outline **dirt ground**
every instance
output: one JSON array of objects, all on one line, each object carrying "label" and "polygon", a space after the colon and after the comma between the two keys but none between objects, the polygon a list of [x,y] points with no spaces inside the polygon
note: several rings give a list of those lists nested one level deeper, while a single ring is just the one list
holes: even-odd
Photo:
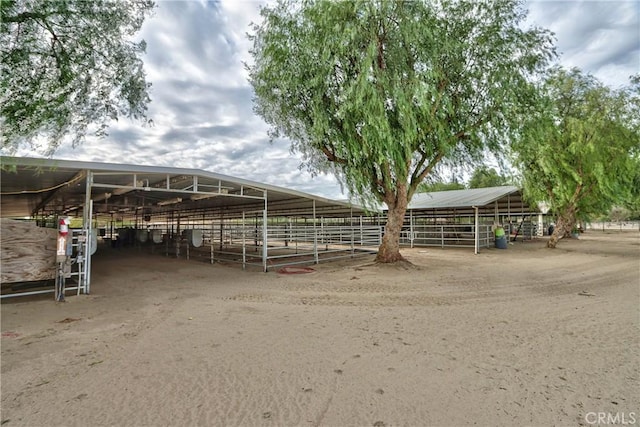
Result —
[{"label": "dirt ground", "polygon": [[91,296],[69,296],[66,303],[54,303],[52,295],[36,300],[13,299],[2,303],[1,396],[2,426],[214,426],[437,426],[590,425],[600,413],[638,424],[640,420],[640,233],[591,232],[577,240],[561,241],[557,250],[545,249],[544,240],[510,245],[507,250],[489,249],[476,256],[468,249],[415,248],[402,251],[416,268],[372,265],[373,256],[317,265],[311,274],[289,275],[242,270],[237,266],[211,265],[136,252],[95,254]]}]

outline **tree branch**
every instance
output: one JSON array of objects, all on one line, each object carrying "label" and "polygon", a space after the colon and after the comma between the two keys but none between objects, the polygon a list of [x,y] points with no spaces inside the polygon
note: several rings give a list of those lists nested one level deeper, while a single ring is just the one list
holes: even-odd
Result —
[{"label": "tree branch", "polygon": [[332,162],[344,165],[348,163],[347,162],[346,159],[341,158],[336,155],[334,151],[333,151],[328,148],[330,147],[325,144],[324,144],[319,147],[325,155],[327,159],[331,162]]},{"label": "tree branch", "polygon": [[23,23],[29,20],[36,20],[40,19],[43,20],[50,16],[42,13],[30,12],[23,12],[13,16],[9,16],[3,15],[1,20],[6,23]]},{"label": "tree branch", "polygon": [[[411,198],[417,187],[433,169],[439,162],[444,156],[444,152],[440,151],[437,154],[420,173],[416,175],[418,168],[415,170],[411,180],[410,185],[408,192],[408,197]],[[426,157],[422,162],[426,161]]]}]

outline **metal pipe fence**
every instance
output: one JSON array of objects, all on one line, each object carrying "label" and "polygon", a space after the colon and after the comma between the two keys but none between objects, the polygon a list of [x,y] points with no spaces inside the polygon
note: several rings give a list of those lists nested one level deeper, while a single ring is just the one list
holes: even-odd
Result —
[{"label": "metal pipe fence", "polygon": [[[419,247],[475,247],[475,233],[473,224],[436,224],[414,223],[410,229],[405,227],[401,233],[401,237],[400,244],[412,247],[418,246]],[[491,225],[479,224],[479,247],[490,247],[494,245],[495,240]]]}]

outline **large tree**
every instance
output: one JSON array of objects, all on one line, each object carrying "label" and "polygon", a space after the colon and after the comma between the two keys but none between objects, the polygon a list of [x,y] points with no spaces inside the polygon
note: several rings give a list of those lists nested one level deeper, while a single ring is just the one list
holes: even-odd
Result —
[{"label": "large tree", "polygon": [[638,102],[638,78],[628,87],[616,90],[606,87],[595,78],[576,69],[568,70],[555,67],[541,84],[541,101],[537,110],[532,110],[519,138],[513,144],[516,160],[523,174],[526,192],[537,201],[546,201],[557,218],[555,229],[548,242],[549,247],[554,248],[562,237],[569,235],[578,222],[599,214],[605,214],[615,203],[623,203],[633,196],[633,181],[637,176],[638,156],[640,152],[640,106]]},{"label": "large tree", "polygon": [[475,169],[470,179],[468,184],[469,188],[483,188],[501,186],[506,185],[510,182],[508,178],[500,174],[493,168],[489,167],[485,165],[481,165]]},{"label": "large tree", "polygon": [[432,182],[424,182],[419,185],[416,192],[421,193],[439,192],[444,191],[458,190],[465,189],[464,184],[458,182],[454,180],[455,181],[447,182],[438,181]]},{"label": "large tree", "polygon": [[251,36],[253,63],[247,66],[255,93],[255,111],[271,125],[272,137],[284,136],[291,140],[293,150],[302,153],[304,163],[312,170],[332,170],[360,202],[384,202],[388,208],[388,217],[382,242],[376,259],[380,262],[400,261],[399,237],[407,205],[418,186],[441,162],[468,162],[478,159],[487,146],[496,147],[511,128],[529,94],[528,76],[538,71],[554,53],[550,33],[541,29],[522,29],[521,23],[526,14],[517,0],[476,1],[448,1],[356,0],[351,1],[279,0],[276,4],[261,10],[263,22],[254,26]]},{"label": "large tree", "polygon": [[83,140],[88,131],[104,136],[110,121],[124,115],[146,121],[149,84],[146,80],[141,57],[147,47],[144,41],[136,42],[131,40],[155,5],[151,0],[66,0],[62,1],[38,0],[1,0],[0,5],[0,89],[1,113],[0,117],[2,149],[10,153],[23,146],[34,146],[34,142],[44,141],[49,155],[64,141],[68,140],[75,145]]}]

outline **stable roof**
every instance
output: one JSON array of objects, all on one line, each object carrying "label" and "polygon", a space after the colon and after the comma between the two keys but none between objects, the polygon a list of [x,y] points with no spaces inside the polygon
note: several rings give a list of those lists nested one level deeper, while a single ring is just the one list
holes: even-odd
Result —
[{"label": "stable roof", "polygon": [[476,206],[480,207],[488,205],[508,195],[518,193],[519,189],[514,186],[500,186],[498,187],[454,190],[426,193],[416,193],[413,197],[409,205],[409,209],[430,209],[451,208],[472,207]]},{"label": "stable roof", "polygon": [[501,213],[528,214],[532,212],[528,204],[523,201],[521,190],[514,186],[499,186],[494,187],[471,189],[454,190],[426,193],[415,193],[412,199],[408,206],[408,210],[419,211],[428,211],[441,213],[450,212],[454,212],[458,214],[465,213],[472,213],[474,207],[498,209]]},{"label": "stable roof", "polygon": [[361,207],[290,189],[197,169],[76,161],[52,159],[1,156],[0,160],[2,165],[0,187],[1,191],[0,216],[5,217],[23,217],[38,214],[74,214],[82,210],[87,200],[87,188],[94,203],[93,213],[117,213],[121,216],[132,216],[143,207],[145,212],[190,211],[203,210],[224,211],[225,215],[239,215],[243,212],[264,210],[266,200],[268,215],[296,215],[309,216],[314,210],[317,215],[351,216],[365,213]]}]

